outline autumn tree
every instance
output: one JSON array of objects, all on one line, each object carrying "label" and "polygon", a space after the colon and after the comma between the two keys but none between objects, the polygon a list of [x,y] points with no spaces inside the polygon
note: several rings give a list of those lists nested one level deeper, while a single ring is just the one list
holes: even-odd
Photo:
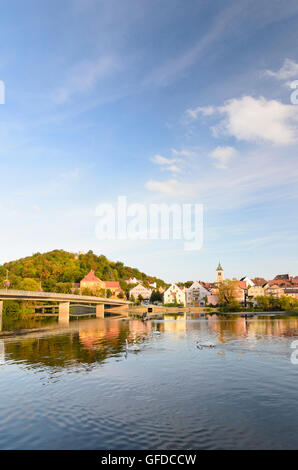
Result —
[{"label": "autumn tree", "polygon": [[227,279],[220,283],[219,283],[217,287],[218,291],[218,300],[219,304],[231,303],[235,301],[236,299],[236,294],[237,282],[239,281]]},{"label": "autumn tree", "polygon": [[21,280],[19,284],[19,288],[20,290],[31,291],[39,291],[40,287],[40,282],[34,279],[29,278],[25,278]]}]

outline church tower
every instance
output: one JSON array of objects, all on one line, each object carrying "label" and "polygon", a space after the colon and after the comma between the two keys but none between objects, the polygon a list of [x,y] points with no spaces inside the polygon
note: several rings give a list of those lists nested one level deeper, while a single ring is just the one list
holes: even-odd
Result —
[{"label": "church tower", "polygon": [[219,283],[223,282],[224,278],[224,272],[220,262],[219,262],[216,272],[216,282]]}]

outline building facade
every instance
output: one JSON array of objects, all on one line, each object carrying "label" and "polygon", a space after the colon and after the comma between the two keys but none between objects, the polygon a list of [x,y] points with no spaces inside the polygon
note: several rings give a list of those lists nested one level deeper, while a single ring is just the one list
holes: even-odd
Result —
[{"label": "building facade", "polygon": [[88,289],[92,291],[94,294],[101,289],[105,289],[105,283],[98,278],[95,274],[93,270],[91,270],[80,282],[80,286],[81,294],[84,289]]},{"label": "building facade", "polygon": [[164,304],[168,304],[173,303],[182,304],[184,307],[186,304],[185,288],[181,288],[175,284],[172,284],[164,293]]},{"label": "building facade", "polygon": [[129,296],[135,298],[133,299],[138,299],[139,295],[140,296],[145,300],[149,300],[151,296],[152,292],[152,290],[144,287],[142,284],[139,284],[133,288],[129,291]]},{"label": "building facade", "polygon": [[270,285],[268,282],[264,287],[264,291],[265,295],[270,296],[272,296],[276,298],[280,298],[283,294],[284,296],[284,289],[279,286],[281,285],[275,284]]},{"label": "building facade", "polygon": [[104,296],[107,296],[107,291],[110,290],[111,294],[110,298],[118,298],[119,294],[122,293],[124,297],[124,291],[122,290],[118,281],[103,281],[96,276],[92,269],[80,282],[80,290],[81,294],[84,293],[84,289],[88,289],[94,294],[99,294],[99,291],[104,291]]},{"label": "building facade", "polygon": [[105,289],[105,294],[107,294],[107,291],[110,290],[112,294],[111,298],[117,298],[119,297],[119,293],[124,299],[125,295],[124,292],[120,286],[119,282],[117,281],[104,281]]},{"label": "building facade", "polygon": [[251,287],[247,290],[248,298],[250,298],[254,299],[258,297],[259,296],[263,296],[265,295],[264,288],[261,286],[255,285]]},{"label": "building facade", "polygon": [[192,285],[186,290],[186,302],[187,306],[193,306],[198,307],[207,305],[206,304],[206,297],[211,294],[210,293],[199,281],[194,281]]},{"label": "building facade", "polygon": [[298,288],[287,288],[285,289],[284,290],[284,295],[288,297],[292,297],[298,299]]}]

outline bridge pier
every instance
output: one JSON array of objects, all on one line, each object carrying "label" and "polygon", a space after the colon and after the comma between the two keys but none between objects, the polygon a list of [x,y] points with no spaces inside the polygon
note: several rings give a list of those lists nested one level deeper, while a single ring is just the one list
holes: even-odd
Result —
[{"label": "bridge pier", "polygon": [[59,323],[65,324],[65,325],[69,324],[69,320],[70,302],[59,302],[59,315],[58,320],[59,318]]},{"label": "bridge pier", "polygon": [[97,304],[96,307],[96,318],[104,318],[104,304]]},{"label": "bridge pier", "polygon": [[0,331],[2,331],[3,319],[3,301],[0,301]]}]

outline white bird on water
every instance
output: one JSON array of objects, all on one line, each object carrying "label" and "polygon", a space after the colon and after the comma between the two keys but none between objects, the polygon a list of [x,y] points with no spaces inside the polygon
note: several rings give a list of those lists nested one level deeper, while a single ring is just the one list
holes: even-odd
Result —
[{"label": "white bird on water", "polygon": [[209,341],[208,341],[201,343],[198,341],[196,343],[197,348],[200,349],[205,348],[203,347],[208,348],[215,348],[215,344]]},{"label": "white bird on water", "polygon": [[140,347],[135,344],[129,345],[127,338],[126,340],[126,351],[131,352],[129,351],[133,352],[140,351]]}]

